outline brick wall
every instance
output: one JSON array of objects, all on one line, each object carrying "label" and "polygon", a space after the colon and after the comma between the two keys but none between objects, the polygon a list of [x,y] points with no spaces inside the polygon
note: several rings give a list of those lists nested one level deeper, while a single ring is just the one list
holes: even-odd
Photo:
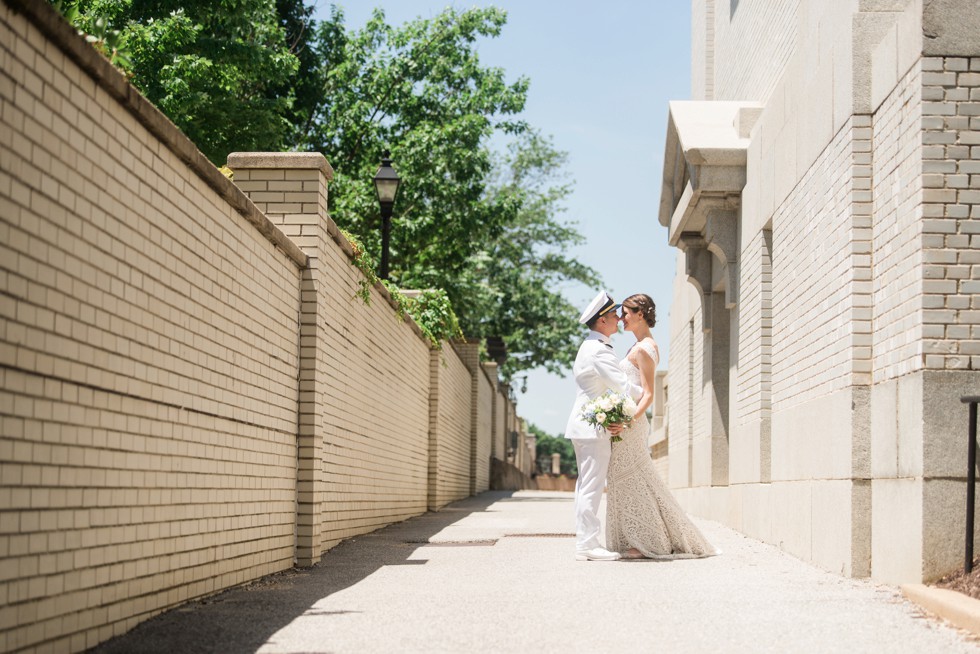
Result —
[{"label": "brick wall", "polygon": [[[43,1],[2,2],[0,10],[0,371],[0,651],[83,651],[170,607],[292,566],[312,564],[337,541],[424,512],[430,504],[430,422],[435,414],[452,443],[434,481],[440,503],[488,487],[493,385],[475,354],[469,369],[448,345],[434,353],[415,324],[400,318],[383,286],[370,287],[370,305],[353,296],[365,278],[351,263],[352,249],[325,213],[330,167],[320,154],[247,155],[232,184]],[[447,383],[433,389],[435,358]]]},{"label": "brick wall", "polygon": [[476,427],[474,435],[474,492],[481,492],[490,489],[490,479],[492,448],[493,409],[495,390],[495,385],[481,364],[476,379],[476,387],[474,391],[474,403],[477,413]]},{"label": "brick wall", "polygon": [[855,205],[865,198],[851,176],[840,171],[850,172],[870,146],[870,118],[854,115],[804,175],[794,191],[778,208],[773,218],[772,287],[773,303],[772,405],[776,411],[864,382],[870,367],[870,344],[860,339],[868,337],[862,324],[870,319],[868,301],[861,299],[870,295],[870,283],[863,272],[869,262],[868,247],[869,227],[865,218],[855,215]]},{"label": "brick wall", "polygon": [[456,351],[455,347],[445,347],[442,352],[432,352],[432,390],[430,443],[429,476],[429,509],[438,509],[452,501],[466,497],[470,494],[471,427],[470,418],[472,405],[471,374]]},{"label": "brick wall", "polygon": [[[877,110],[874,117],[874,203],[876,219],[873,242],[875,327],[873,346],[874,355],[873,380],[877,383],[921,368],[923,289],[922,271],[923,257],[922,247],[921,187],[922,158],[921,72],[917,64],[897,86],[894,92]],[[940,242],[944,244],[944,236],[939,236]]]},{"label": "brick wall", "polygon": [[[494,396],[494,407],[493,434],[491,452],[491,456],[501,461],[506,461],[508,444],[510,440],[507,422],[507,406],[509,399],[507,396],[507,386],[497,385]],[[496,372],[491,377],[496,378]]]},{"label": "brick wall", "polygon": [[924,367],[929,369],[980,370],[980,195],[980,57],[928,57],[922,59],[921,89],[922,97],[922,256],[924,260],[922,290]]},{"label": "brick wall", "polygon": [[760,230],[750,238],[740,257],[741,263],[739,329],[736,403],[733,415],[740,424],[769,419],[771,411],[772,321],[772,264],[771,255],[772,241],[771,230]]},{"label": "brick wall", "polygon": [[306,261],[294,247],[285,252],[256,228],[258,220],[271,234],[277,230],[255,214],[250,221],[213,187],[221,178],[201,178],[108,91],[50,43],[25,16],[0,4],[0,95],[3,105],[0,162],[0,462],[0,650],[8,651],[43,643],[45,648],[75,651],[89,647],[180,601],[290,567],[293,557],[295,451],[300,263]]}]

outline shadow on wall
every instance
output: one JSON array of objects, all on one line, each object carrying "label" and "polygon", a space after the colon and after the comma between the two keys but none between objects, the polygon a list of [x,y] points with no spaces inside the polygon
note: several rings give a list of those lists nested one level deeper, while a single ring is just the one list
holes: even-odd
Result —
[{"label": "shadow on wall", "polygon": [[[489,492],[451,504],[438,512],[430,512],[367,534],[346,540],[324,554],[318,563],[310,568],[294,568],[206,598],[188,603],[148,620],[121,636],[112,639],[88,651],[93,654],[171,654],[175,652],[186,654],[221,652],[255,652],[270,641],[276,633],[300,617],[321,614],[315,606],[320,600],[355,585],[385,566],[425,565],[427,561],[410,559],[418,549],[425,546],[433,535],[473,514],[485,511],[492,503],[510,498],[510,492]],[[382,602],[376,610],[384,610]]]},{"label": "shadow on wall", "polygon": [[541,488],[536,484],[535,479],[530,477],[514,465],[492,457],[491,462],[491,473],[490,488],[493,490],[504,490],[508,491],[525,490],[532,490]]},{"label": "shadow on wall", "polygon": [[538,490],[561,491],[574,492],[576,483],[577,477],[573,476],[571,477],[564,475],[539,474],[535,478]]}]

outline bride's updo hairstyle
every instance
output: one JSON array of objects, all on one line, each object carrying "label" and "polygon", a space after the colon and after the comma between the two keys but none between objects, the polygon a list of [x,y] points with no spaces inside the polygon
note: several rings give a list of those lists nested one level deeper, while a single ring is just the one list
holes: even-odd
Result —
[{"label": "bride's updo hairstyle", "polygon": [[645,294],[634,294],[625,299],[622,303],[623,307],[637,311],[644,319],[647,325],[652,328],[656,323],[656,307],[651,297]]}]

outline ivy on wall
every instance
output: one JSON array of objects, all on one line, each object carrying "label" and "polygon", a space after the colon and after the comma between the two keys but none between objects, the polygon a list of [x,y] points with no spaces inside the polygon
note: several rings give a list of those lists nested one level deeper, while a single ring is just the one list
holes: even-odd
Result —
[{"label": "ivy on wall", "polygon": [[440,289],[427,289],[417,293],[407,294],[392,282],[380,279],[376,273],[376,263],[358,238],[346,230],[340,231],[350,243],[354,254],[350,264],[359,269],[363,275],[354,296],[362,300],[366,305],[370,305],[370,289],[380,282],[388,291],[397,307],[398,315],[404,319],[411,317],[419,327],[434,348],[441,349],[443,341],[464,338],[456,315],[446,292]]}]

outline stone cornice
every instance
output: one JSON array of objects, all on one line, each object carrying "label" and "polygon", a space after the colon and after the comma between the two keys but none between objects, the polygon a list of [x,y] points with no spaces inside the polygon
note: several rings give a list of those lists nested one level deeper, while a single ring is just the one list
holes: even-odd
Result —
[{"label": "stone cornice", "polygon": [[758,103],[742,102],[703,101],[701,102],[670,102],[659,218],[661,224],[669,228],[669,242],[676,247],[682,233],[702,231],[709,210],[718,208],[737,209],[746,179],[747,151],[751,129],[762,110]]}]

